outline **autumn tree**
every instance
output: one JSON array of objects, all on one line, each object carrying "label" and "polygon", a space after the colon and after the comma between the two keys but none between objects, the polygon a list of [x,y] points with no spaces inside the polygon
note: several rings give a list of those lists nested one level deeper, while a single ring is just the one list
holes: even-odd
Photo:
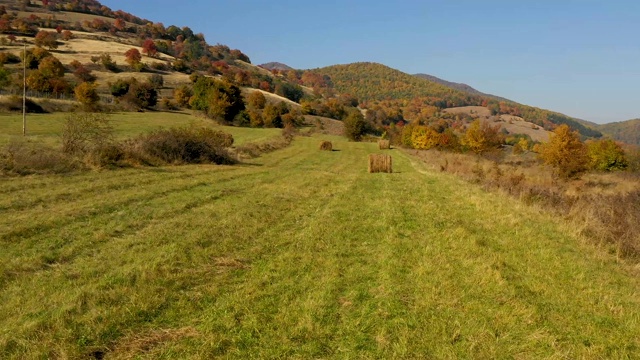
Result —
[{"label": "autumn tree", "polygon": [[540,157],[544,163],[553,167],[557,175],[565,179],[575,177],[587,170],[589,160],[586,147],[582,142],[577,131],[572,131],[568,125],[563,124],[556,128],[550,136],[550,141],[539,147]]},{"label": "autumn tree", "polygon": [[189,106],[189,102],[191,98],[193,95],[193,91],[189,86],[185,85],[182,85],[175,89],[174,88],[173,95],[174,99],[179,106],[182,107],[187,107]]},{"label": "autumn tree", "polygon": [[34,41],[37,46],[42,47],[47,47],[51,50],[52,49],[57,49],[58,45],[57,40],[57,33],[43,30],[37,33]]},{"label": "autumn tree", "polygon": [[148,56],[150,57],[154,57],[156,56],[158,51],[155,43],[154,40],[150,39],[146,39],[143,44],[142,47],[142,52]]},{"label": "autumn tree", "polygon": [[461,140],[462,144],[463,145],[472,151],[478,154],[488,151],[488,150],[497,148],[504,142],[503,137],[499,130],[499,125],[495,126],[491,126],[489,123],[478,120],[474,120],[468,128]]},{"label": "autumn tree", "polygon": [[222,122],[231,123],[237,114],[245,109],[245,105],[242,97],[240,88],[234,85],[224,81],[220,81],[210,78],[201,76],[197,78],[193,86],[193,91],[194,95],[191,97],[190,104],[193,109],[204,111],[207,116]]},{"label": "autumn tree", "polygon": [[628,167],[628,162],[624,151],[621,146],[611,139],[605,139],[601,140],[595,140],[587,143],[587,149],[589,160],[589,168],[600,171],[610,171],[623,170]]},{"label": "autumn tree", "polygon": [[94,109],[96,105],[99,100],[99,97],[96,89],[96,85],[87,82],[83,82],[76,86],[74,91],[75,95],[77,101],[84,105],[85,109]]},{"label": "autumn tree", "polygon": [[434,148],[439,145],[440,138],[440,134],[430,127],[426,126],[416,126],[413,130],[411,136],[411,143],[413,148],[426,150]]},{"label": "autumn tree", "polygon": [[123,19],[119,18],[117,19],[116,19],[114,23],[114,27],[119,31],[121,31],[125,30],[126,26],[126,22]]},{"label": "autumn tree", "polygon": [[125,61],[131,66],[135,68],[141,63],[142,57],[138,49],[134,48],[132,48],[125,52],[126,61],[125,59]]},{"label": "autumn tree", "polygon": [[258,109],[259,110],[264,108],[266,104],[266,99],[263,93],[259,91],[253,91],[252,93],[248,95],[247,100],[247,105],[254,109]]},{"label": "autumn tree", "polygon": [[39,64],[38,69],[45,77],[50,78],[59,78],[64,76],[65,69],[61,62],[57,58],[50,56],[42,60]]}]

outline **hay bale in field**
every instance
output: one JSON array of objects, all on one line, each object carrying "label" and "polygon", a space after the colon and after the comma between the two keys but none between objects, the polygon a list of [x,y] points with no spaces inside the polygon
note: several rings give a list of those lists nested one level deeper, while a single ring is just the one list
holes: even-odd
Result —
[{"label": "hay bale in field", "polygon": [[386,150],[390,149],[390,141],[388,140],[380,140],[378,141],[379,149],[382,150]]},{"label": "hay bale in field", "polygon": [[320,150],[328,151],[332,151],[333,150],[332,143],[329,141],[322,141],[320,145]]},{"label": "hay bale in field", "polygon": [[369,154],[369,165],[368,169],[369,173],[377,173],[381,172],[388,173],[392,173],[392,158],[390,155],[378,154]]}]

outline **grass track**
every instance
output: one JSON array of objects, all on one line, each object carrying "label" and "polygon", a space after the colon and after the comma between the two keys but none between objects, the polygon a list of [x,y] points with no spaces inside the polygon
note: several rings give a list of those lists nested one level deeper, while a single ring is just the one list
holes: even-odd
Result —
[{"label": "grass track", "polygon": [[237,167],[191,166],[144,170],[123,170],[65,176],[38,176],[0,181],[0,358],[82,357],[98,351],[110,358],[161,358],[635,358],[640,357],[640,284],[612,260],[563,232],[563,227],[551,218],[500,196],[488,194],[447,175],[423,171],[402,153],[393,151],[395,174],[367,174],[366,154],[377,151],[374,144],[348,143],[333,137],[335,152],[318,152],[316,138],[298,138],[292,146]]},{"label": "grass track", "polygon": [[[235,144],[241,144],[245,142],[260,142],[279,135],[281,129],[264,129],[259,131],[249,128],[219,126],[212,121],[183,112],[155,112],[133,113],[127,112],[110,114],[111,124],[115,131],[116,138],[123,139],[162,128],[179,127],[193,125],[213,127],[230,133],[234,136]],[[49,114],[27,114],[27,132],[29,136],[29,141],[41,143],[51,146],[60,146],[63,125],[68,113],[53,113]],[[3,146],[13,140],[22,140],[22,114],[0,114],[0,146]]]}]

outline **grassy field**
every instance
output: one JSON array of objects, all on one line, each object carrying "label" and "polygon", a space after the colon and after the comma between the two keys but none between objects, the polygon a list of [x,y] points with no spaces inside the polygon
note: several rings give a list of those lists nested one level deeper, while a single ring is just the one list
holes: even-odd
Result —
[{"label": "grassy field", "polygon": [[[217,128],[232,134],[237,145],[247,142],[260,142],[276,136],[280,134],[281,129],[269,129],[257,130],[246,128],[220,126],[209,120],[184,112],[145,112],[143,113],[117,113],[109,115],[117,138],[122,139],[161,128],[188,126],[192,124]],[[59,146],[61,142],[62,127],[68,114],[64,113],[55,113],[51,114],[27,114],[27,132],[29,141],[42,143],[52,146]],[[22,114],[0,114],[0,146],[4,145],[13,140],[22,138]]]},{"label": "grassy field", "polygon": [[[367,174],[366,154],[378,152],[376,144],[352,143],[329,137],[338,151],[318,152],[319,138],[297,138],[290,147],[237,166],[191,166],[94,172],[63,176],[40,176],[0,179],[0,353],[1,359],[74,358],[208,359],[213,358],[478,358],[601,358],[628,359],[640,357],[640,284],[615,259],[571,236],[561,221],[502,196],[489,194],[450,175],[428,171],[405,154],[393,150],[395,174]],[[248,130],[262,137],[263,130]]]}]

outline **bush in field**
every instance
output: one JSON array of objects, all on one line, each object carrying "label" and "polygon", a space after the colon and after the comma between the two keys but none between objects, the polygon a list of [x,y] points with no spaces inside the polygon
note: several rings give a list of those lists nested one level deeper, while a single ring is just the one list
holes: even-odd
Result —
[{"label": "bush in field", "polygon": [[19,175],[25,175],[47,173],[64,173],[72,171],[79,168],[79,164],[71,159],[67,157],[58,150],[49,148],[41,144],[19,140],[10,142],[4,149],[0,149],[0,173]]},{"label": "bush in field", "polygon": [[204,111],[208,117],[223,123],[231,123],[238,114],[245,109],[245,107],[240,88],[232,84],[225,81],[221,81],[201,76],[194,78],[195,82],[193,86],[193,95],[190,100],[189,104],[194,109]]},{"label": "bush in field", "polygon": [[153,85],[149,83],[144,83],[134,82],[130,84],[127,94],[124,97],[125,101],[134,106],[140,109],[146,109],[157,105],[158,95],[157,91]]},{"label": "bush in field", "polygon": [[233,145],[234,139],[230,134],[206,128],[172,128],[160,130],[140,136],[125,143],[124,148],[126,157],[133,161],[145,164],[155,165],[172,164],[198,163],[230,164],[235,162],[226,149]]},{"label": "bush in field", "polygon": [[561,125],[555,129],[548,142],[539,147],[540,157],[544,163],[553,167],[557,175],[563,178],[572,178],[587,170],[589,160],[586,147],[581,141],[577,131],[573,131],[566,125]]},{"label": "bush in field", "polygon": [[64,121],[62,135],[62,151],[67,154],[74,154],[76,155],[89,153],[97,148],[103,148],[114,143],[114,132],[108,115],[97,113],[71,113]]},{"label": "bush in field", "polygon": [[351,111],[344,120],[344,133],[346,137],[350,140],[355,141],[360,141],[365,133],[367,125],[363,115],[358,111]]},{"label": "bush in field", "polygon": [[587,143],[587,150],[589,158],[589,168],[600,171],[608,171],[623,170],[627,168],[629,164],[626,158],[625,153],[621,146],[614,141],[609,139],[602,140],[595,140]]}]

